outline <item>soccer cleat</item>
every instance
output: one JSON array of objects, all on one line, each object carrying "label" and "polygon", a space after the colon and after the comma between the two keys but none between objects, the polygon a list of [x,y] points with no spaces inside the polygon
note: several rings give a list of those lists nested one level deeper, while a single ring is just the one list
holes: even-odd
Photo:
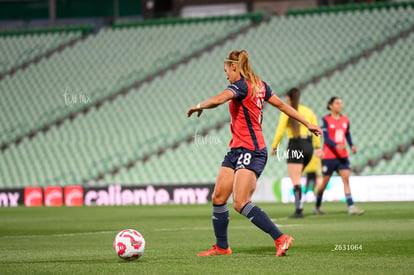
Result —
[{"label": "soccer cleat", "polygon": [[287,235],[283,235],[276,239],[275,242],[276,247],[277,251],[276,256],[277,257],[285,256],[288,249],[292,244],[293,240],[294,240],[293,237]]},{"label": "soccer cleat", "polygon": [[205,251],[201,252],[196,256],[204,256],[221,255],[231,255],[232,253],[232,252],[229,246],[225,249],[219,247],[215,244],[214,244],[212,249]]},{"label": "soccer cleat", "polygon": [[362,215],[364,212],[364,210],[356,208],[355,206],[351,206],[350,208],[349,206],[348,213],[350,215]]},{"label": "soccer cleat", "polygon": [[316,215],[326,215],[326,212],[325,212],[319,208],[314,208],[313,213]]},{"label": "soccer cleat", "polygon": [[303,211],[303,209],[299,209],[301,210],[296,210],[295,213],[294,213],[290,216],[288,217],[291,218],[304,218]]}]

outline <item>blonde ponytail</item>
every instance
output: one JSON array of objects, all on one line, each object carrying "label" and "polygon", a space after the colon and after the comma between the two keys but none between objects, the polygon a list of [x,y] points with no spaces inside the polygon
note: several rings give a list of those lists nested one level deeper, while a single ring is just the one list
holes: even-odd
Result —
[{"label": "blonde ponytail", "polygon": [[251,83],[252,98],[254,98],[255,97],[259,87],[259,83],[260,79],[256,76],[251,67],[247,52],[244,50],[240,51],[235,51],[231,52],[229,56],[226,60],[226,62],[233,62],[238,64],[240,70],[241,76]]}]

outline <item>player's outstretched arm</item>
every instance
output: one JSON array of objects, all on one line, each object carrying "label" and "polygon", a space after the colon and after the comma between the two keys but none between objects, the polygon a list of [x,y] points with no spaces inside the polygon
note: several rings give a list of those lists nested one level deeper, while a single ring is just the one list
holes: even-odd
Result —
[{"label": "player's outstretched arm", "polygon": [[297,120],[307,127],[313,134],[318,135],[316,136],[322,135],[322,130],[316,125],[314,125],[308,122],[299,112],[289,105],[283,102],[278,96],[274,95],[269,98],[268,102],[272,105],[277,108],[281,111],[285,113],[289,116]]},{"label": "player's outstretched arm", "polygon": [[221,93],[213,97],[190,108],[187,112],[187,116],[189,117],[195,112],[199,113],[198,114],[197,116],[199,117],[204,109],[209,109],[214,108],[232,99],[233,99],[234,95],[232,91],[226,89]]}]

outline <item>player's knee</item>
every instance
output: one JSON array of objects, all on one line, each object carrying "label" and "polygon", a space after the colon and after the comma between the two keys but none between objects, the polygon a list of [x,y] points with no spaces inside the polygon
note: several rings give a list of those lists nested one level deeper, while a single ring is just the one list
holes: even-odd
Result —
[{"label": "player's knee", "polygon": [[239,207],[241,206],[237,204],[238,205],[234,204],[233,203],[233,207],[236,211],[240,213],[240,212],[242,208],[243,207]]},{"label": "player's knee", "polygon": [[227,202],[227,198],[226,197],[219,193],[214,192],[212,195],[212,203],[218,205],[219,205],[223,204]]},{"label": "player's knee", "polygon": [[245,206],[247,202],[243,202],[235,200],[233,202],[233,207],[236,211],[240,213],[244,206]]}]

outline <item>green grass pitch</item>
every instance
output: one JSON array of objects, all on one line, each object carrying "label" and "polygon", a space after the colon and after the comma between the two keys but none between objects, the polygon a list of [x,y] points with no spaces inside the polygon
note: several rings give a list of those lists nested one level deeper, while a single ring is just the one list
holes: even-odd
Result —
[{"label": "green grass pitch", "polygon": [[[361,203],[357,205],[367,211],[363,216],[347,216],[345,203],[323,203],[328,216],[313,216],[311,212],[313,205],[305,204],[305,218],[293,220],[285,218],[293,212],[293,205],[259,203],[284,233],[292,235],[295,240],[286,257],[275,258],[275,249],[272,239],[258,229],[245,218],[231,209],[230,214],[229,241],[234,255],[202,257],[196,257],[197,253],[210,248],[215,243],[211,222],[211,205],[130,206],[120,207],[87,207],[29,208],[21,207],[0,209],[0,274],[203,274],[398,274],[414,274],[414,202],[370,203]],[[146,240],[146,249],[142,258],[134,262],[126,262],[117,258],[113,249],[113,240],[117,232],[127,228],[132,228],[141,232]]]}]

